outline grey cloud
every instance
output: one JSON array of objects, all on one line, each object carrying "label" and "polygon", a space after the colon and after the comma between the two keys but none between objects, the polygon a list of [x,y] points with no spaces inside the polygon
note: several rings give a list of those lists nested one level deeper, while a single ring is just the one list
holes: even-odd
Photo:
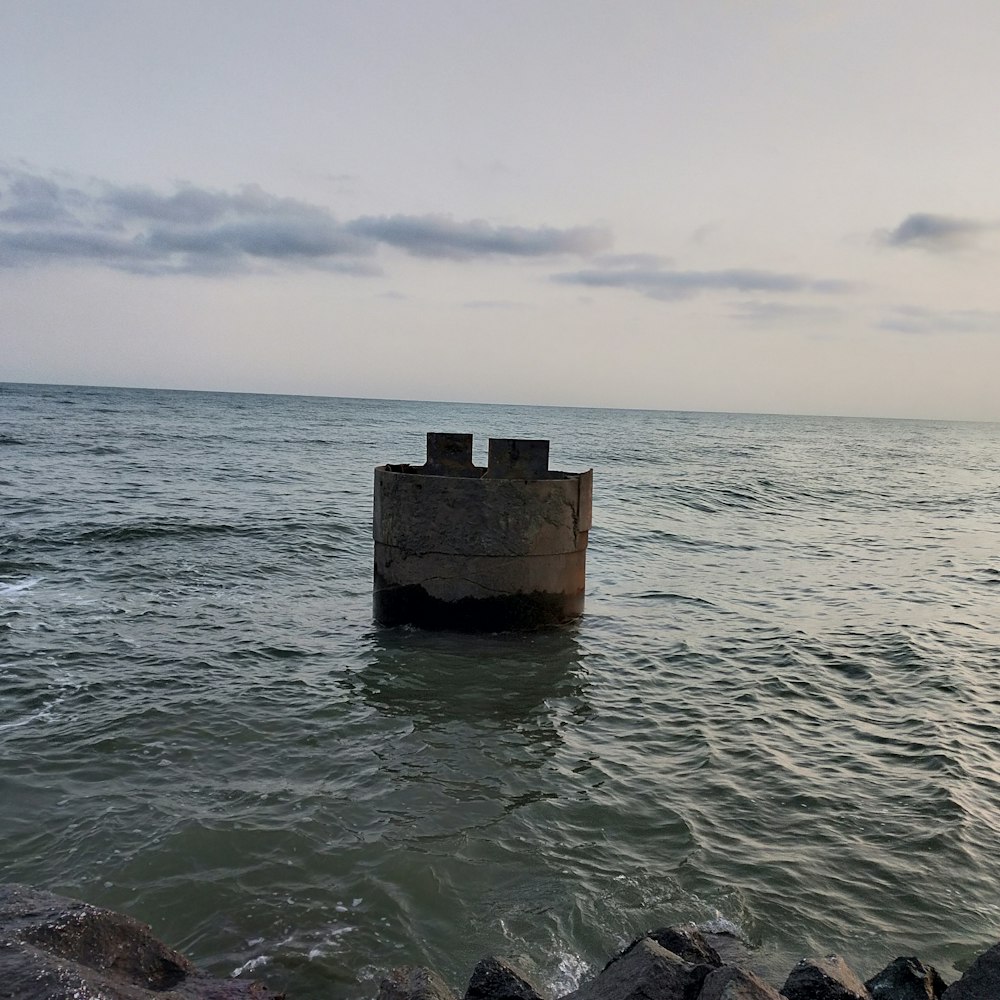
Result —
[{"label": "grey cloud", "polygon": [[630,254],[606,254],[595,258],[594,263],[597,268],[625,268],[652,269],[665,267],[673,263],[670,259],[658,255],[646,253],[634,253]]},{"label": "grey cloud", "polygon": [[133,241],[104,232],[68,229],[52,229],[39,231],[0,232],[0,264],[10,266],[48,258],[81,259],[114,262],[119,266],[130,260],[148,259],[149,255]]},{"label": "grey cloud", "polygon": [[80,192],[73,189],[63,189],[50,179],[20,171],[0,173],[8,180],[0,214],[0,220],[9,223],[30,224],[72,220],[70,206],[80,201]]},{"label": "grey cloud", "polygon": [[830,306],[821,306],[768,301],[752,301],[738,304],[734,309],[733,317],[737,320],[753,326],[766,327],[793,325],[800,329],[822,325],[838,320],[843,316],[843,310]]},{"label": "grey cloud", "polygon": [[326,208],[272,195],[253,185],[231,193],[182,185],[168,195],[147,188],[97,184],[72,188],[45,176],[9,171],[0,175],[4,209],[0,217],[0,266],[29,266],[47,261],[98,262],[112,269],[151,274],[179,273],[212,275],[241,273],[270,264],[295,265],[367,275],[378,270],[368,260],[378,249],[375,243],[350,233]]},{"label": "grey cloud", "polygon": [[502,300],[473,300],[462,303],[462,307],[467,309],[490,310],[499,310],[518,309],[524,307],[524,303],[514,301]]},{"label": "grey cloud", "polygon": [[785,293],[819,292],[826,294],[839,294],[850,290],[852,286],[844,282],[752,269],[729,269],[713,271],[688,271],[649,267],[629,267],[625,268],[594,268],[554,275],[552,280],[560,283],[597,287],[624,288],[658,300],[675,300],[689,297],[699,293],[725,291]]},{"label": "grey cloud", "polygon": [[526,257],[590,253],[606,246],[610,238],[604,230],[584,227],[567,229],[494,226],[484,221],[456,221],[446,216],[365,217],[342,223],[324,207],[273,195],[252,184],[233,192],[200,188],[186,182],[167,194],[145,187],[93,183],[74,188],[44,175],[0,169],[0,267],[28,266],[48,261],[97,262],[114,269],[146,273],[235,274],[272,265],[306,267],[360,275],[382,273],[371,261],[381,244],[395,246],[415,255],[458,260],[503,256]]},{"label": "grey cloud", "polygon": [[232,203],[232,196],[190,187],[183,187],[171,195],[165,196],[146,188],[132,187],[108,187],[101,199],[102,203],[123,219],[143,219],[190,225],[208,223],[221,217]]},{"label": "grey cloud", "polygon": [[150,230],[144,241],[145,246],[156,253],[182,253],[194,255],[246,255],[277,260],[321,258],[342,255],[361,256],[371,252],[371,244],[348,233],[330,218],[269,218],[265,217],[238,221],[210,227],[157,228]]},{"label": "grey cloud", "polygon": [[968,245],[977,236],[985,231],[997,228],[996,224],[973,220],[926,213],[915,213],[908,216],[893,230],[878,234],[881,241],[892,247],[913,247],[941,251],[959,249]]},{"label": "grey cloud", "polygon": [[281,198],[267,193],[257,185],[246,185],[235,193],[201,189],[189,184],[183,184],[172,195],[164,195],[149,188],[106,186],[99,201],[124,219],[143,219],[183,225],[204,225],[228,216],[260,218],[325,218],[332,221],[332,216],[323,208],[289,198]]},{"label": "grey cloud", "polygon": [[907,306],[899,306],[890,311],[878,324],[879,328],[894,332],[917,335],[982,333],[1000,333],[1000,313],[982,310],[932,310],[921,307]]},{"label": "grey cloud", "polygon": [[508,226],[494,226],[482,220],[456,221],[449,216],[437,215],[414,216],[395,215],[375,217],[369,216],[359,218],[348,224],[349,231],[396,247],[413,255],[458,260],[492,256],[537,257],[564,254],[590,255],[610,245],[610,235],[607,230],[596,227],[580,227],[565,229],[546,227],[531,228]]}]

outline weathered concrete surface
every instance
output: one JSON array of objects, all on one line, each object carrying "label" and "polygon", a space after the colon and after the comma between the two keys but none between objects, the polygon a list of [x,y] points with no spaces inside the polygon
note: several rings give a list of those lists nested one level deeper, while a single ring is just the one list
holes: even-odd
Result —
[{"label": "weathered concrete surface", "polygon": [[12,1000],[151,1000],[154,996],[169,1000],[267,1000],[278,996],[257,983],[240,980],[219,980],[196,969],[185,957],[153,937],[149,927],[125,915],[22,885],[0,885],[0,998]]},{"label": "weathered concrete surface", "polygon": [[592,472],[573,474],[547,470],[548,442],[491,439],[490,466],[484,470],[471,465],[471,436],[428,434],[428,459],[423,466],[381,466],[375,470],[373,531],[374,543],[374,615],[380,623],[477,630],[532,627],[569,621],[583,613],[587,540],[591,524]]},{"label": "weathered concrete surface", "polygon": [[833,954],[823,958],[801,960],[792,970],[780,991],[789,1000],[869,1000],[869,994],[864,984],[857,975],[840,956]]},{"label": "weathered concrete surface", "polygon": [[977,958],[957,982],[953,983],[944,993],[944,1000],[998,1000],[1000,996],[1000,943],[998,943]]},{"label": "weathered concrete surface", "polygon": [[946,990],[946,985],[933,967],[925,965],[915,957],[899,957],[870,979],[864,983],[873,1000],[941,1000]]},{"label": "weathered concrete surface", "polygon": [[543,992],[526,974],[507,959],[495,956],[491,956],[480,961],[475,967],[466,991],[464,1000],[543,1000]]}]

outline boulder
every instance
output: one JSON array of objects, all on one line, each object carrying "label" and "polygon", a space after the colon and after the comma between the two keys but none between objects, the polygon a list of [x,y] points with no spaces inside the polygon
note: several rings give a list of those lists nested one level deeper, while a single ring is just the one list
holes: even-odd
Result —
[{"label": "boulder", "polygon": [[941,1000],[947,987],[934,967],[926,966],[915,957],[899,957],[869,980],[865,984],[873,1000]]},{"label": "boulder", "polygon": [[747,970],[732,966],[726,966],[712,970],[705,979],[697,1000],[782,1000],[780,994],[771,986]]},{"label": "boulder", "polygon": [[750,968],[759,961],[759,957],[751,949],[747,942],[731,931],[710,931],[702,933],[703,938],[724,965],[737,965],[743,968]]},{"label": "boulder", "polygon": [[465,994],[465,1000],[542,1000],[543,995],[540,989],[522,971],[518,969],[508,960],[500,957],[491,956],[481,960],[475,967]]},{"label": "boulder", "polygon": [[666,927],[651,931],[646,936],[661,946],[677,955],[685,961],[696,965],[703,964],[718,968],[724,963],[717,951],[694,925],[679,927]]},{"label": "boulder", "polygon": [[779,974],[772,968],[765,955],[752,949],[749,944],[735,933],[730,931],[704,931],[703,935],[705,939],[719,957],[722,965],[739,967],[750,972],[759,979],[767,983],[777,991],[778,984],[782,981],[783,968]]},{"label": "boulder", "polygon": [[425,967],[404,966],[392,970],[386,978],[381,981],[377,1000],[455,1000],[455,996],[437,973]]},{"label": "boulder", "polygon": [[218,979],[196,969],[185,957],[154,938],[149,927],[128,916],[26,886],[4,885],[0,887],[0,995],[25,1000],[56,1000],[99,997],[111,1000],[148,1000],[152,991],[174,1000],[280,1000],[279,996],[253,981]]},{"label": "boulder", "polygon": [[869,1000],[869,994],[864,984],[839,955],[830,955],[825,958],[802,960],[793,968],[780,992],[789,1000]]},{"label": "boulder", "polygon": [[702,964],[698,965],[687,962],[648,938],[642,938],[608,965],[597,978],[584,984],[564,1000],[691,1000],[696,997],[704,980],[713,967]]},{"label": "boulder", "polygon": [[997,1000],[1000,996],[1000,942],[976,958],[959,980],[948,987],[944,994],[944,1000]]}]

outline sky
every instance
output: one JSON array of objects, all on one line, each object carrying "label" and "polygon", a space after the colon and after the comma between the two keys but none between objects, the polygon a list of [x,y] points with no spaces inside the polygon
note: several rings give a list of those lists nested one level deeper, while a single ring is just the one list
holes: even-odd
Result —
[{"label": "sky", "polygon": [[0,0],[0,381],[137,386],[370,397],[1000,421],[1000,5],[994,0],[815,0],[682,0],[282,0]]}]

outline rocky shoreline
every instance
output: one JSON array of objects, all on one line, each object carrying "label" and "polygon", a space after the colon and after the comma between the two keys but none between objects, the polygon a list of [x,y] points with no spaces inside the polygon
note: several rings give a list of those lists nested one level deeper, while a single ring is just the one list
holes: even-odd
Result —
[{"label": "rocky shoreline", "polygon": [[[510,961],[496,956],[483,959],[474,970],[461,1000],[1000,1000],[1000,942],[980,955],[957,981],[947,986],[935,970],[913,957],[898,957],[865,983],[837,954],[798,962],[779,987],[755,962],[752,953],[732,935],[702,933],[693,926],[666,927],[644,934],[611,959],[598,975],[564,997],[551,997]],[[23,885],[0,885],[0,1000],[283,1000],[283,995],[251,981],[216,978],[196,968],[189,960],[154,937],[149,927],[128,916]],[[432,969],[402,966],[389,973],[380,986],[377,1000],[459,1000],[459,996]]]},{"label": "rocky shoreline", "polygon": [[[960,979],[948,987],[934,968],[913,957],[898,957],[865,983],[838,954],[801,960],[778,987],[755,964],[753,956],[735,936],[703,933],[692,925],[657,929],[639,937],[611,960],[597,976],[558,1000],[1000,1000],[1000,943],[980,955]],[[553,1000],[506,958],[490,957],[479,962],[472,975],[462,1000]],[[433,970],[420,967],[405,967],[394,970],[381,984],[378,1000],[457,1000],[456,995]]]}]

